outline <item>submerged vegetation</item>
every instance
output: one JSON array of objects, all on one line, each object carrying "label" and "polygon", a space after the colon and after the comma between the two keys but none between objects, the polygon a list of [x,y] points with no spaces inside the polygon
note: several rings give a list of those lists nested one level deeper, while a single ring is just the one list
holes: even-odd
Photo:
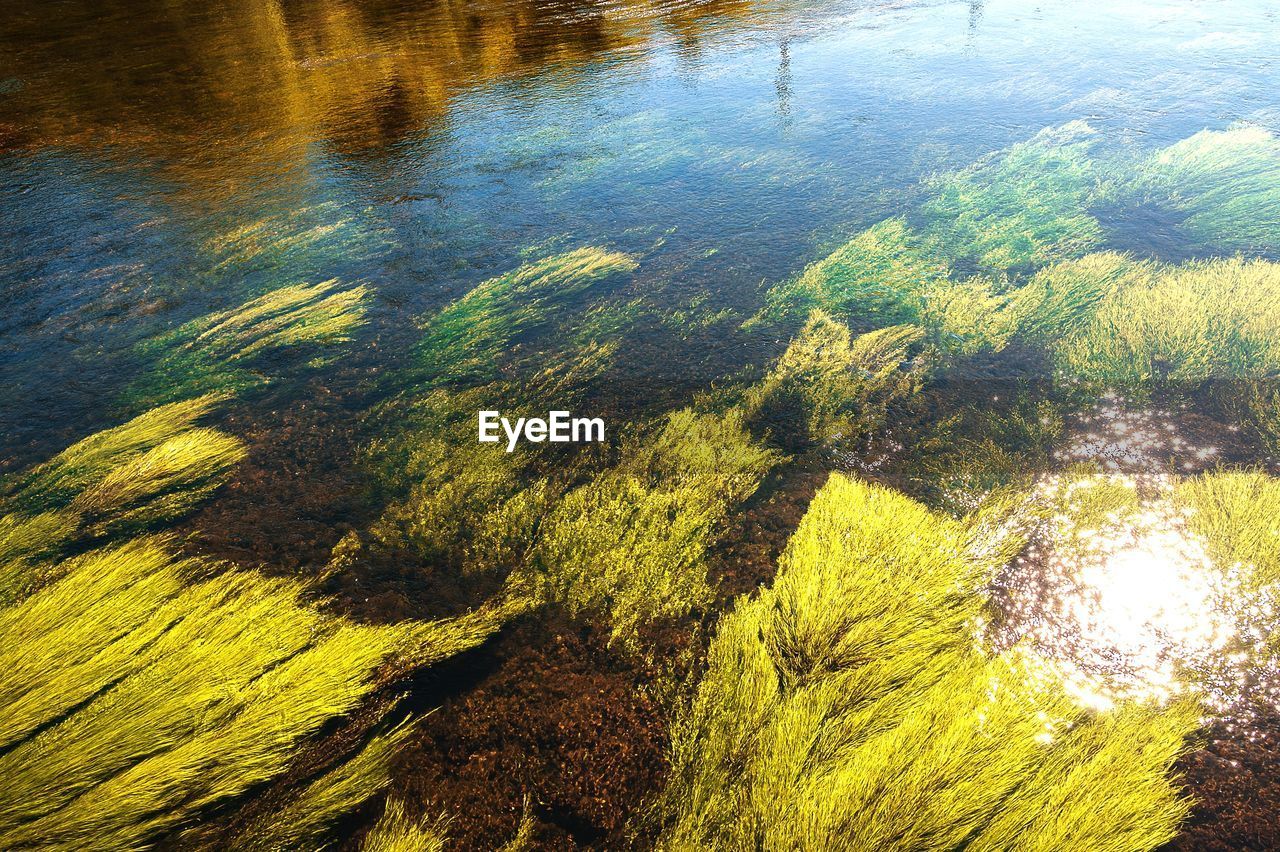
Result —
[{"label": "submerged vegetation", "polygon": [[733,506],[750,495],[777,458],[774,453],[753,444],[736,411],[723,416],[684,410],[671,415],[656,434],[638,439],[623,452],[623,461],[588,484],[569,492],[539,523],[537,540],[531,551],[531,563],[551,597],[562,602],[574,613],[594,612],[606,616],[615,641],[633,642],[640,627],[659,619],[680,617],[711,601],[705,557],[714,530]]},{"label": "submerged vegetation", "polygon": [[480,382],[497,378],[498,364],[512,346],[524,336],[562,316],[573,297],[613,275],[634,271],[637,262],[628,255],[595,247],[585,247],[525,264],[513,271],[485,281],[429,320],[418,348],[428,382]]},{"label": "submerged vegetation", "polygon": [[919,389],[919,373],[903,368],[911,347],[922,339],[924,331],[913,325],[898,325],[869,332],[854,338],[848,328],[816,309],[803,329],[792,342],[763,382],[748,391],[745,406],[750,422],[770,431],[771,436],[786,449],[801,449],[814,444],[825,444],[838,439],[850,446],[882,425],[887,406]]},{"label": "submerged vegetation", "polygon": [[[5,597],[0,602],[0,650],[6,672],[0,703],[0,844],[9,849],[137,849],[192,825],[200,814],[228,803],[285,771],[297,747],[326,724],[356,708],[379,684],[378,669],[395,659],[401,667],[426,665],[474,646],[527,605],[527,596],[514,590],[478,610],[450,620],[363,627],[302,603],[303,585],[178,557],[170,540],[147,535],[106,543],[78,556],[58,555],[77,528],[95,539],[174,519],[208,496],[244,452],[238,440],[193,424],[219,401],[215,396],[160,407],[122,426],[91,436],[9,484],[3,520]],[[279,841],[285,849],[322,834],[333,821],[386,784],[389,757],[402,733],[372,739],[362,752],[307,787],[296,800],[263,824],[248,849]]]},{"label": "submerged vegetation", "polygon": [[154,409],[122,425],[86,438],[24,475],[10,480],[1,508],[5,513],[0,521],[0,604],[11,602],[60,574],[60,564],[53,558],[74,539],[89,540],[126,530],[151,527],[180,518],[219,487],[246,452],[241,442],[219,431],[194,425],[222,400],[211,395]]},{"label": "submerged vegetation", "polygon": [[335,280],[318,284],[281,287],[232,309],[202,317],[143,344],[143,354],[155,357],[155,366],[127,392],[128,401],[135,406],[151,405],[211,392],[237,393],[269,380],[269,374],[262,369],[264,358],[292,350],[315,357],[319,348],[349,341],[354,331],[364,323],[369,291],[363,286],[347,288]]},{"label": "submerged vegetation", "polygon": [[1276,332],[1280,327],[1280,313],[1274,297],[1280,282],[1280,264],[1236,259],[1196,262],[1174,267],[1163,267],[1130,279],[1099,302],[1089,323],[1075,334],[1068,334],[1058,347],[1060,363],[1067,372],[1087,380],[1119,387],[1186,386],[1214,379],[1236,380],[1274,377],[1280,369],[1280,353],[1276,344]]},{"label": "submerged vegetation", "polygon": [[766,309],[750,323],[805,318],[811,310],[820,309],[859,328],[868,328],[916,321],[919,313],[921,293],[932,283],[945,279],[946,265],[931,257],[926,243],[912,233],[903,219],[890,219],[873,226],[821,260],[809,266],[797,277],[771,288],[766,297]]},{"label": "submerged vegetation", "polygon": [[[626,353],[621,342],[639,320],[663,316],[630,289],[604,286],[639,269],[634,256],[591,245],[529,262],[486,281],[424,320],[401,385],[360,422],[372,518],[346,530],[312,581],[268,576],[201,557],[163,531],[212,496],[249,452],[243,440],[206,423],[234,394],[327,360],[368,321],[371,291],[334,282],[291,285],[185,324],[143,346],[152,367],[128,389],[126,405],[147,411],[0,482],[0,846],[6,849],[325,848],[343,817],[362,809],[365,852],[449,848],[450,815],[433,800],[409,800],[393,776],[416,724],[392,710],[406,674],[480,645],[515,618],[544,610],[599,629],[580,644],[623,665],[696,673],[683,696],[640,675],[618,688],[662,693],[670,769],[648,840],[665,849],[1141,850],[1167,843],[1190,808],[1171,770],[1202,719],[1192,696],[1163,704],[1123,701],[1103,712],[1082,705],[1061,671],[1029,642],[991,643],[995,579],[1027,545],[1028,527],[1071,515],[1063,528],[1082,537],[1134,524],[1137,488],[1097,487],[1075,512],[1026,494],[1037,472],[1052,468],[1072,418],[1106,391],[1190,398],[1206,389],[1274,449],[1280,446],[1279,264],[1242,256],[1175,263],[1115,251],[1095,205],[1152,203],[1178,212],[1187,235],[1234,252],[1276,246],[1276,138],[1254,128],[1202,133],[1143,160],[1137,178],[1121,177],[1092,127],[1076,121],[927,182],[919,210],[880,222],[763,294],[763,307],[734,333],[776,347],[687,402],[639,399],[612,421],[607,445],[508,451],[474,440],[478,410],[576,404]],[[1280,487],[1267,472],[1223,471],[1174,484],[1170,493],[1217,563],[1237,567],[1255,592],[1280,585]],[[366,599],[384,566],[419,593],[402,618],[358,622],[321,597],[322,583],[346,576]],[[720,545],[770,525],[781,533],[747,578],[762,585],[715,618],[735,552]],[[832,473],[798,524],[770,505],[793,470],[861,469],[881,484]],[[742,314],[698,298],[666,317],[667,331],[696,335]],[[243,268],[262,261],[267,232],[257,225],[225,235],[224,263]],[[305,227],[281,251],[305,253],[334,234]],[[532,844],[535,822],[526,809],[510,851]],[[734,530],[744,503],[757,515]],[[714,622],[708,646],[694,626]],[[344,747],[324,752],[335,730]]]},{"label": "submerged vegetation", "polygon": [[720,622],[698,692],[676,721],[671,752],[672,773],[661,803],[667,822],[661,845],[667,849],[833,848],[917,849],[1152,849],[1171,838],[1187,807],[1166,775],[1198,718],[1193,707],[1179,705],[1160,710],[1135,705],[1097,716],[1077,709],[1042,664],[1018,649],[991,658],[975,647],[973,631],[984,610],[980,588],[990,570],[966,525],[939,517],[901,495],[835,474],[815,499],[781,559],[774,586],[742,601]]},{"label": "submerged vegetation", "polygon": [[1200,245],[1221,251],[1273,251],[1280,247],[1280,138],[1263,128],[1245,125],[1222,131],[1202,131],[1155,154],[1144,163],[1131,191],[1147,202],[1159,204],[1181,214],[1180,230]]},{"label": "submerged vegetation", "polygon": [[1043,131],[1033,138],[961,171],[934,180],[934,197],[925,203],[922,210],[928,233],[948,258],[969,259],[983,268],[1001,273],[1082,255],[1103,242],[1103,229],[1088,209],[1100,183],[1101,173],[1090,157],[1097,132],[1086,123],[1078,121]]}]

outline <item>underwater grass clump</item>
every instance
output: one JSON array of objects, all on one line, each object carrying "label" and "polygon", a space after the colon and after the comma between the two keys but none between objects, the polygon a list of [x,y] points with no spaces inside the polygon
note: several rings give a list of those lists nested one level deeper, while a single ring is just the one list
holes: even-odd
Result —
[{"label": "underwater grass clump", "polygon": [[984,604],[980,590],[994,566],[980,557],[973,527],[935,515],[904,496],[835,474],[815,499],[780,560],[774,586],[742,600],[720,623],[702,682],[673,725],[670,780],[657,809],[665,822],[659,845],[663,849],[1108,850],[1127,852],[1154,848],[1171,839],[1188,808],[1168,774],[1198,716],[1193,706],[1127,706],[1100,716],[1074,707],[1048,668],[1020,649],[989,657],[978,648],[975,632]]},{"label": "underwater grass clump", "polygon": [[55,576],[56,556],[73,539],[93,538],[170,522],[187,513],[222,485],[246,452],[241,441],[213,429],[194,425],[223,400],[211,395],[154,409],[124,424],[89,436],[24,475],[13,477],[6,484],[0,519],[0,604],[10,603]]},{"label": "underwater grass clump", "polygon": [[1129,192],[1181,213],[1180,230],[1202,246],[1222,251],[1273,251],[1280,247],[1280,137],[1260,127],[1241,126],[1222,131],[1204,130],[1157,153],[1143,164]]},{"label": "underwater grass clump", "polygon": [[1081,255],[1103,242],[1103,230],[1088,210],[1101,178],[1090,155],[1096,132],[1085,122],[1075,121],[1058,128],[1047,128],[1028,141],[1017,144],[966,169],[932,180],[933,197],[922,206],[924,233],[936,243],[943,256],[955,259],[967,258],[986,269],[998,272],[1014,271]]},{"label": "underwater grass clump", "polygon": [[529,263],[480,284],[430,319],[417,349],[428,382],[482,382],[497,378],[497,366],[505,352],[520,338],[562,316],[573,297],[608,278],[633,271],[638,265],[630,255],[595,247],[585,247]]},{"label": "underwater grass clump", "polygon": [[391,798],[386,804],[383,815],[367,835],[360,846],[361,852],[443,852],[446,845],[447,820],[413,820],[406,815],[403,803]]},{"label": "underwater grass clump", "polygon": [[279,288],[230,310],[201,317],[139,346],[143,356],[155,358],[155,365],[126,391],[126,400],[135,405],[152,405],[211,392],[234,393],[270,380],[261,369],[264,357],[292,350],[310,353],[317,348],[349,342],[355,330],[364,325],[370,291],[365,286],[347,287],[335,280],[313,285],[300,284]]},{"label": "underwater grass clump", "polygon": [[[413,729],[407,724],[388,731],[380,732],[363,745],[353,757],[313,779],[287,803],[256,818],[238,832],[227,847],[228,852],[259,852],[263,850],[292,850],[324,847],[328,834],[338,820],[384,789],[390,782],[393,757]],[[185,840],[201,845],[196,828]]]},{"label": "underwater grass clump", "polygon": [[1211,556],[1219,565],[1238,565],[1245,568],[1255,588],[1280,583],[1280,480],[1258,470],[1216,472],[1188,479],[1178,484],[1174,494],[1177,504],[1190,510],[1188,527],[1205,540]]},{"label": "underwater grass clump", "polygon": [[1063,411],[1059,405],[1034,392],[1022,391],[1014,394],[1010,403],[998,408],[980,401],[963,407],[928,423],[913,444],[913,453],[907,470],[916,491],[933,505],[960,515],[979,509],[990,495],[1012,487],[1025,486],[1035,471],[1043,469],[1051,462],[1051,449],[1057,445],[1064,431]]},{"label": "underwater grass clump", "polygon": [[0,654],[7,671],[0,708],[0,845],[10,849],[130,849],[186,825],[204,808],[227,802],[283,771],[296,746],[330,719],[348,713],[377,685],[374,670],[395,653],[428,659],[469,647],[506,620],[500,607],[469,619],[485,622],[469,632],[449,623],[363,627],[324,615],[299,603],[297,583],[237,571],[192,583],[198,564],[172,558],[163,540],[145,539],[79,557],[61,580],[0,613]]},{"label": "underwater grass clump", "polygon": [[[453,619],[374,626],[356,625],[302,603],[303,584],[176,557],[166,538],[146,537],[119,542],[67,559],[32,555],[56,552],[60,526],[49,525],[50,544],[32,543],[39,532],[28,523],[22,565],[43,580],[0,610],[0,767],[0,848],[85,851],[142,848],[196,825],[201,813],[234,803],[245,793],[285,772],[297,748],[324,725],[356,708],[380,684],[379,668],[393,662],[401,668],[425,666],[478,644],[533,602],[527,591],[513,583],[487,605]],[[132,506],[140,492],[116,472],[144,475],[156,462],[150,456],[210,406],[210,400],[166,407],[86,440],[24,476],[13,500],[29,506],[67,505],[73,509],[119,497]],[[396,736],[374,738],[362,752],[310,784],[293,803],[261,827],[265,835],[319,836],[334,818],[383,786]],[[167,496],[180,494],[181,479],[169,479]],[[247,848],[265,848],[256,838]]]},{"label": "underwater grass clump", "polygon": [[1208,381],[1270,378],[1280,373],[1280,305],[1274,297],[1280,286],[1280,264],[1236,258],[1167,266],[1129,278],[1098,302],[1089,322],[1063,338],[1056,346],[1057,363],[1068,376],[1111,387],[1139,389],[1192,386]]},{"label": "underwater grass clump", "polygon": [[683,616],[712,600],[704,558],[715,528],[732,506],[749,496],[778,457],[773,452],[753,444],[736,410],[722,416],[685,410],[671,414],[658,432],[625,448],[622,461],[589,483],[569,492],[537,524],[537,540],[530,552],[530,563],[547,596],[564,604],[572,613],[597,613],[607,617],[613,640],[630,646],[642,626],[659,620]]},{"label": "underwater grass clump", "polygon": [[869,328],[913,322],[918,319],[921,293],[931,285],[946,279],[946,265],[930,255],[928,246],[910,230],[902,218],[893,218],[873,226],[821,260],[809,266],[799,275],[770,289],[762,312],[747,323],[748,327],[766,321],[803,320],[815,309],[820,309],[858,328]]},{"label": "underwater grass clump", "polygon": [[396,435],[375,443],[369,455],[385,486],[404,495],[390,502],[378,520],[369,527],[366,539],[383,547],[408,550],[430,563],[452,561],[471,571],[494,567],[496,554],[473,544],[500,524],[505,504],[520,488],[520,471],[525,456],[505,452],[500,444],[481,444],[475,441],[475,412],[490,407],[492,398],[481,390],[457,393],[437,389],[407,405],[389,407],[386,416],[413,424]]},{"label": "underwater grass clump", "polygon": [[919,375],[903,367],[911,347],[922,339],[924,331],[913,325],[892,326],[854,337],[848,328],[817,309],[765,379],[748,392],[744,405],[749,425],[767,431],[788,450],[840,440],[851,444],[880,427],[888,405],[919,390]]}]

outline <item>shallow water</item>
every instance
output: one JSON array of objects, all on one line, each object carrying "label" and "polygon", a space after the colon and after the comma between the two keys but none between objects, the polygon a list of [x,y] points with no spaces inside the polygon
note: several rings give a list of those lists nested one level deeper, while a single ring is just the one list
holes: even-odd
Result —
[{"label": "shallow water", "polygon": [[[591,338],[610,345],[606,369],[563,398],[620,428],[686,405],[697,394],[756,380],[785,349],[795,327],[750,323],[773,287],[890,216],[918,223],[937,178],[1069,122],[1087,121],[1116,174],[1196,132],[1246,125],[1280,134],[1279,10],[1264,2],[909,2],[670,2],[314,0],[227,4],[0,0],[0,295],[0,474],[23,469],[87,435],[130,417],[164,385],[148,372],[177,342],[156,336],[286,285],[331,281],[369,287],[368,320],[338,357],[270,355],[277,380],[237,399],[226,423],[253,451],[241,474],[208,508],[181,527],[196,551],[307,578],[318,574],[341,535],[376,518],[396,486],[370,481],[360,454],[371,438],[396,431],[378,403],[428,383],[414,346],[439,309],[526,261],[588,245],[629,253],[640,265],[624,282],[565,300],[590,321],[518,337],[494,376],[521,380]],[[491,720],[495,732],[446,728],[415,744],[404,784],[449,806],[484,794],[485,779],[432,783],[483,750],[517,726],[562,731],[603,715],[611,749],[644,759],[589,762],[586,777],[620,777],[606,802],[559,804],[564,845],[608,844],[629,809],[659,784],[663,730],[638,664],[618,661],[597,637],[522,625],[554,650],[531,652],[510,636],[474,666],[413,690],[422,709],[446,700]],[[951,443],[1008,437],[985,421],[1026,417],[1037,387],[1056,378],[1043,353],[1016,346],[969,360],[928,389],[926,404],[893,408],[876,434],[770,481],[725,534],[713,558],[725,587],[742,593],[769,578],[774,558],[826,468],[853,469],[955,513],[973,507],[986,492],[943,481],[920,436],[955,414]],[[1069,411],[1063,440],[1034,457],[1045,472],[1090,460],[1114,476],[1187,476],[1225,464],[1275,466],[1259,435],[1243,434],[1215,388],[1191,386],[1174,402],[1108,400]],[[1168,622],[1171,612],[1133,605],[1136,590],[1125,585],[1118,610],[1080,615],[1111,587],[1047,568],[1034,549],[1005,576],[1007,643],[1029,636],[1089,673],[1113,674],[1119,622],[1132,616]],[[493,580],[422,579],[410,560],[338,578],[325,588],[353,615],[378,621],[456,613],[494,593]],[[1103,193],[1090,206],[1104,236],[1092,248],[1174,263],[1237,252],[1188,239],[1187,213]],[[1168,687],[1178,643],[1126,632],[1125,684],[1146,677]],[[517,666],[567,679],[562,701],[546,719],[512,699],[533,678]],[[1274,723],[1226,714],[1214,742],[1274,742]],[[1015,262],[997,270],[966,257],[950,274],[982,273],[1010,292],[1034,271]],[[1208,594],[1193,566],[1168,608],[1183,616]],[[575,716],[573,691],[609,697]],[[491,825],[480,818],[459,828],[473,842]],[[555,471],[568,451],[531,463]],[[1274,258],[1275,246],[1252,246],[1248,256]]]},{"label": "shallow water", "polygon": [[[338,278],[372,283],[380,310],[371,334],[389,334],[541,247],[601,243],[644,255],[646,272],[636,294],[677,309],[712,293],[715,305],[750,311],[762,282],[776,282],[862,228],[904,208],[922,175],[962,165],[1053,125],[1080,118],[1149,149],[1241,119],[1275,125],[1275,10],[1262,4],[1127,3],[1081,12],[1070,4],[971,3],[695,4],[488,3],[471,6],[306,2],[222,6],[61,3],[36,7],[13,5],[0,28],[6,63],[0,90],[3,321],[4,459],[31,459],[45,439],[86,433],[105,394],[130,374],[128,343],[145,334],[283,283]],[[687,345],[643,338],[622,370],[633,394],[661,397],[668,384],[699,385],[769,352],[769,341],[736,341],[728,352],[706,334]],[[1166,255],[1168,236],[1146,227],[1143,234],[1118,237],[1127,247]],[[244,228],[265,229],[244,246]]]}]

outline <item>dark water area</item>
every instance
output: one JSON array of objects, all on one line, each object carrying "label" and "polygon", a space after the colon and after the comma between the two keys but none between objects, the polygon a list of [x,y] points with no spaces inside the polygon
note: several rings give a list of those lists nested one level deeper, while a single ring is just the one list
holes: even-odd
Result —
[{"label": "dark water area", "polygon": [[[367,315],[335,358],[317,348],[264,356],[251,369],[276,378],[237,395],[218,426],[244,441],[250,454],[216,496],[174,527],[190,552],[312,582],[328,607],[365,624],[459,615],[499,592],[503,577],[424,571],[421,555],[391,550],[348,573],[326,571],[342,539],[369,526],[407,488],[370,472],[368,449],[401,427],[397,398],[429,385],[417,346],[432,318],[486,281],[554,253],[595,245],[635,257],[639,271],[563,303],[610,335],[609,368],[546,406],[573,403],[623,430],[609,449],[552,451],[520,475],[594,472],[615,462],[628,427],[761,379],[802,323],[752,324],[769,290],[891,216],[917,226],[940,178],[1069,122],[1086,121],[1119,174],[1199,131],[1246,126],[1280,134],[1280,11],[1272,3],[1141,0],[1084,7],[1081,3],[680,0],[323,0],[0,3],[0,475],[23,471],[84,437],[140,414],[155,360],[180,347],[164,334],[287,286],[334,281],[367,288]],[[603,628],[561,610],[523,616],[491,642],[398,683],[379,699],[425,717],[398,758],[391,790],[417,813],[448,812],[458,848],[495,848],[533,812],[537,848],[652,846],[656,830],[642,815],[666,779],[670,685],[696,672],[719,613],[773,578],[778,556],[831,470],[851,471],[958,516],[977,498],[938,472],[965,469],[971,446],[1007,447],[1009,458],[989,462],[999,474],[1056,476],[1075,462],[1096,461],[1108,474],[1189,476],[1228,467],[1277,469],[1262,433],[1237,429],[1241,391],[1190,382],[1154,399],[1084,406],[1041,349],[1015,342],[937,375],[919,396],[891,405],[883,428],[832,454],[787,446],[800,459],[770,475],[716,532],[707,557],[715,598],[683,620],[647,627],[648,658],[621,653]],[[1177,849],[1269,849],[1276,843],[1276,719],[1252,719],[1247,736],[1214,719],[1178,770],[1197,805]],[[1101,190],[1088,209],[1106,235],[1090,248],[1173,265],[1238,253],[1187,239],[1191,213]],[[517,338],[494,374],[515,386],[595,333],[550,326]],[[1002,296],[1029,282],[1039,267],[956,260],[951,278],[990,280]],[[352,850],[378,815],[366,807],[343,828]],[[359,717],[332,737],[364,735]],[[1274,244],[1240,253],[1275,260]]]}]

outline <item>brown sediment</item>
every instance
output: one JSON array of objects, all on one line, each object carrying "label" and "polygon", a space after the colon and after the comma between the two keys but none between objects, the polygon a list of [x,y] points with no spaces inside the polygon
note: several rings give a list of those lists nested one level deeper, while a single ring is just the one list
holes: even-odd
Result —
[{"label": "brown sediment", "polygon": [[1164,848],[1165,852],[1267,852],[1280,848],[1280,823],[1275,817],[1280,811],[1280,712],[1270,710],[1251,722],[1247,730],[1230,730],[1226,722],[1215,723],[1209,730],[1207,744],[1183,758],[1177,766],[1187,793],[1196,803],[1179,836]]},{"label": "brown sediment", "polygon": [[210,501],[178,528],[179,534],[188,536],[192,551],[274,573],[312,574],[326,565],[333,546],[347,532],[359,526],[376,512],[367,481],[358,463],[358,418],[345,399],[317,383],[308,386],[300,396],[230,411],[221,426],[246,442],[250,453],[215,500]]},{"label": "brown sediment", "polygon": [[455,849],[493,850],[515,834],[527,800],[538,849],[620,848],[627,845],[629,823],[664,778],[667,737],[663,713],[646,688],[656,678],[656,668],[616,654],[606,647],[607,632],[579,626],[553,612],[512,625],[496,642],[423,673],[412,685],[412,702],[440,703],[420,724],[399,757],[390,792],[418,813],[450,815],[448,832]]},{"label": "brown sediment", "polygon": [[829,476],[830,467],[813,459],[801,459],[794,463],[784,465],[770,474],[757,492],[727,521],[728,527],[710,555],[710,575],[722,608],[739,595],[748,593],[771,580],[776,570],[776,560],[807,509],[810,501]]}]

